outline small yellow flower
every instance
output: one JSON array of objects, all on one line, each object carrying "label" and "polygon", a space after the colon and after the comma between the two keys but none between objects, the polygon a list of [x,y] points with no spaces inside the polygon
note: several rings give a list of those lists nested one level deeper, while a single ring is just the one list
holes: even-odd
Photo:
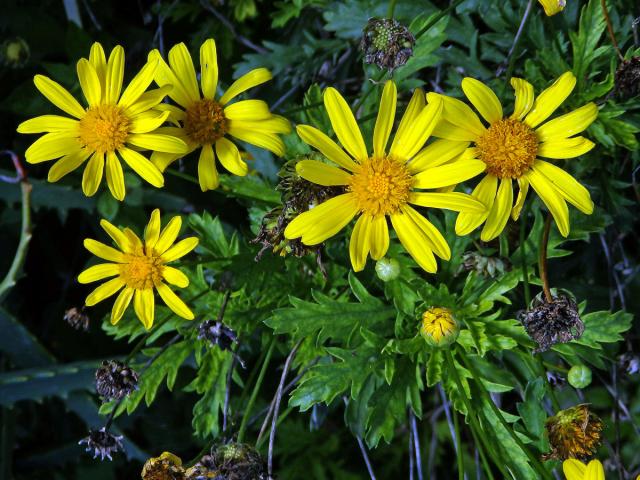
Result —
[{"label": "small yellow flower", "polygon": [[450,309],[442,307],[431,307],[424,312],[422,316],[422,320],[420,329],[420,333],[425,340],[432,346],[446,346],[452,344],[457,339],[460,328],[458,323]]},{"label": "small yellow flower", "polygon": [[[163,104],[156,107],[171,113],[170,119],[178,126],[165,129],[186,142],[189,153],[199,148],[198,177],[202,191],[214,189],[220,184],[214,158],[214,151],[220,163],[231,173],[240,176],[247,175],[248,167],[236,145],[227,138],[228,136],[268,150],[279,156],[284,155],[284,144],[278,134],[291,132],[289,121],[282,117],[270,113],[268,105],[262,100],[245,100],[229,103],[242,93],[271,79],[271,73],[265,68],[254,69],[237,79],[221,97],[217,98],[218,72],[216,45],[213,39],[207,39],[200,48],[200,59],[201,77],[199,87],[193,62],[185,43],[176,44],[168,54],[168,66],[156,49],[149,54],[149,59],[160,63],[155,75],[155,82],[160,86],[173,85],[169,95],[180,107]],[[175,160],[183,156],[181,152],[153,153],[152,160],[162,172]]]},{"label": "small yellow flower", "polygon": [[179,153],[188,150],[185,142],[173,136],[154,132],[167,118],[169,113],[152,110],[166,95],[169,88],[162,88],[145,92],[152,81],[158,65],[157,61],[149,61],[122,92],[124,69],[124,49],[117,45],[106,60],[105,52],[99,43],[94,43],[91,49],[89,59],[83,58],[77,62],[77,72],[81,88],[88,105],[86,109],[61,85],[43,75],[35,75],[34,82],[39,91],[56,106],[74,118],[55,115],[44,115],[26,121],[19,125],[17,132],[31,134],[48,132],[33,143],[25,152],[26,159],[30,164],[59,159],[49,171],[48,181],[55,182],[79,167],[90,157],[83,174],[82,187],[85,195],[91,196],[95,194],[101,182],[106,161],[106,181],[113,196],[120,201],[125,198],[125,185],[121,159],[140,176],[155,187],[163,187],[164,181],[161,171],[137,150],[148,150]]},{"label": "small yellow flower", "polygon": [[333,87],[324,91],[324,103],[334,131],[346,152],[321,131],[308,125],[298,125],[297,132],[302,140],[318,150],[326,157],[341,168],[315,160],[303,160],[297,163],[296,169],[300,176],[313,183],[325,186],[345,186],[346,192],[330,199],[297,216],[285,229],[285,237],[289,239],[300,238],[305,245],[316,245],[337,234],[358,214],[350,241],[350,257],[354,271],[363,271],[369,253],[374,260],[380,260],[386,254],[389,244],[388,215],[401,243],[418,264],[427,272],[436,272],[437,266],[434,254],[447,261],[451,254],[448,244],[437,228],[411,205],[481,214],[485,210],[482,203],[462,193],[418,192],[413,189],[434,189],[451,185],[481,173],[485,167],[480,160],[459,158],[468,144],[443,140],[422,148],[440,119],[443,106],[441,98],[433,98],[426,107],[422,90],[416,90],[399,125],[388,153],[386,147],[393,127],[396,110],[396,85],[389,80],[384,87],[373,136],[373,153],[369,154],[356,120],[344,98]]},{"label": "small yellow flower", "polygon": [[565,8],[566,4],[566,0],[537,0],[542,5],[547,16],[552,16],[560,12]]},{"label": "small yellow flower", "polygon": [[199,240],[195,237],[188,237],[174,244],[180,230],[182,222],[179,216],[173,217],[161,232],[160,211],[155,209],[145,230],[144,243],[129,227],[122,230],[103,219],[100,223],[102,227],[117,245],[118,250],[92,239],[85,239],[84,247],[96,256],[114,263],[104,263],[92,266],[78,276],[79,283],[90,283],[110,277],[116,277],[102,284],[89,294],[85,301],[86,306],[92,306],[122,290],[115,301],[111,315],[111,324],[117,324],[133,297],[134,311],[139,319],[147,329],[151,328],[154,318],[154,288],[169,308],[177,315],[188,320],[194,319],[194,315],[186,305],[163,281],[180,288],[186,288],[189,283],[188,277],[179,270],[167,264],[184,256],[197,246]]},{"label": "small yellow flower", "polygon": [[563,472],[567,480],[605,480],[605,475],[602,463],[598,460],[591,460],[587,465],[575,459],[568,459],[563,462]]},{"label": "small yellow flower", "polygon": [[[493,91],[481,82],[472,78],[465,78],[462,82],[463,92],[489,126],[485,127],[474,111],[462,101],[433,93],[428,93],[427,98],[444,98],[444,119],[433,132],[434,136],[475,144],[467,152],[470,158],[477,158],[485,164],[484,177],[471,194],[485,204],[488,210],[485,214],[463,212],[458,216],[455,227],[457,235],[466,235],[485,222],[481,235],[482,241],[488,241],[498,236],[504,229],[510,214],[515,221],[519,217],[530,185],[536,191],[553,216],[561,234],[566,237],[570,229],[567,201],[586,214],[592,214],[594,206],[587,189],[561,168],[540,158],[555,159],[567,159],[577,157],[591,150],[595,144],[579,134],[597,118],[599,108],[593,103],[589,103],[571,112],[544,123],[573,91],[577,78],[570,72],[566,72],[535,99],[533,86],[525,80],[518,78],[511,79],[516,99],[514,111],[510,117],[505,117],[499,100]],[[518,182],[519,192],[514,205],[513,179]]]}]

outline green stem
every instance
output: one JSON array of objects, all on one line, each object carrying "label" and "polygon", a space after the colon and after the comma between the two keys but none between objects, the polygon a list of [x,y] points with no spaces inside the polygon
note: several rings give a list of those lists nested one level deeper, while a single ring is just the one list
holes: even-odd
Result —
[{"label": "green stem", "polygon": [[458,415],[454,408],[452,411],[454,422],[455,438],[453,438],[454,445],[457,445],[456,454],[457,458],[458,476],[459,480],[464,480],[464,469],[463,454],[461,438],[459,424]]},{"label": "green stem", "polygon": [[491,454],[495,465],[503,475],[503,478],[511,478],[502,464],[502,462],[493,455],[494,451],[488,443],[486,436],[484,435],[476,417],[473,412],[473,410],[469,400],[466,395],[456,368],[455,367],[452,355],[450,349],[444,349],[445,357],[449,372],[452,376],[467,410],[467,414],[466,418],[470,421],[473,429],[475,429],[483,447]]},{"label": "green stem", "polygon": [[398,0],[391,0],[389,3],[387,14],[387,18],[389,19],[393,19],[395,9],[397,1]]},{"label": "green stem", "polygon": [[525,204],[520,215],[520,226],[519,239],[521,259],[521,265],[523,278],[523,282],[525,302],[525,308],[528,309],[531,301],[530,287],[528,277],[526,253],[526,242],[525,235],[528,204]]},{"label": "green stem", "polygon": [[533,0],[529,0],[526,9],[519,27],[517,32],[512,46],[508,54],[509,58],[509,61],[506,73],[506,76],[503,89],[504,87],[505,89],[507,84],[511,78],[515,64],[515,61],[517,57],[517,48],[519,44],[527,22],[529,18],[531,10],[533,6]]},{"label": "green stem", "polygon": [[22,224],[19,242],[11,265],[8,272],[0,284],[0,300],[4,294],[16,284],[16,278],[25,260],[28,245],[32,237],[31,228],[31,197],[32,185],[26,179],[22,179],[20,183],[21,188],[22,208]]},{"label": "green stem", "polygon": [[269,347],[256,382],[243,415],[238,433],[237,443],[242,443],[245,433],[247,425],[252,409],[261,386],[268,366],[276,343],[276,336],[274,335],[271,340]]},{"label": "green stem", "polygon": [[553,480],[552,476],[544,467],[541,463],[529,450],[523,443],[504,418],[502,414],[491,398],[491,397],[482,383],[481,379],[474,367],[472,362],[469,361],[464,352],[459,350],[460,355],[463,361],[464,365],[469,371],[474,379],[477,386],[481,394],[489,405],[500,422],[521,450],[525,452],[534,469],[538,471],[542,478]]},{"label": "green stem", "polygon": [[440,20],[458,7],[464,0],[457,0],[448,7],[440,12],[426,25],[415,35],[416,39],[420,38],[427,31],[432,27]]},{"label": "green stem", "polygon": [[169,174],[182,179],[188,181],[197,185],[199,185],[199,180],[194,177],[185,173],[172,169],[168,169],[164,172]]}]

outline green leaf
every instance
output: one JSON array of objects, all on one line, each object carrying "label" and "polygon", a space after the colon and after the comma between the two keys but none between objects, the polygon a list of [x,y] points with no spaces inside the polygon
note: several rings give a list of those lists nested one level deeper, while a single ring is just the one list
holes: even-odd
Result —
[{"label": "green leaf", "polygon": [[577,79],[577,86],[578,91],[582,91],[586,80],[590,77],[589,67],[594,60],[603,55],[608,54],[611,48],[607,46],[602,47],[598,47],[598,44],[606,25],[602,9],[599,0],[590,0],[588,4],[583,7],[580,18],[578,32],[568,32],[570,37],[573,49],[573,72]]},{"label": "green leaf", "polygon": [[192,214],[189,217],[189,225],[198,235],[200,240],[199,246],[207,251],[216,258],[229,258],[239,253],[239,245],[235,233],[232,234],[228,237],[224,230],[221,222],[218,217],[213,217],[206,211],[202,215]]},{"label": "green leaf", "polygon": [[534,442],[537,448],[541,451],[546,451],[546,442],[544,436],[544,426],[547,415],[543,407],[543,402],[545,391],[544,380],[541,378],[536,378],[528,383],[525,389],[524,396],[524,402],[517,403],[517,409],[524,423],[527,432]]}]

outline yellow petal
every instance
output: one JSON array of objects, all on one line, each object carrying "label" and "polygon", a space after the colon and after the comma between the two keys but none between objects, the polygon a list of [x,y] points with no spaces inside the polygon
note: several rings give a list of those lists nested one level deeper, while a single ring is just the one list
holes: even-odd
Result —
[{"label": "yellow petal", "polygon": [[394,123],[397,98],[397,90],[394,82],[390,80],[385,83],[382,95],[380,105],[374,129],[373,140],[374,156],[381,159],[385,154],[385,149]]},{"label": "yellow petal", "polygon": [[130,247],[129,246],[130,250],[134,252],[138,255],[143,254],[144,247],[142,242],[138,236],[129,228],[125,227],[122,231],[126,237]]},{"label": "yellow petal", "polygon": [[124,71],[124,49],[119,45],[112,50],[107,63],[106,80],[104,99],[105,99],[105,103],[116,103],[120,95],[123,81]]},{"label": "yellow petal", "polygon": [[584,475],[586,470],[586,466],[581,462],[575,459],[568,459],[564,461],[562,466],[564,475],[565,475],[567,480],[584,480]]},{"label": "yellow petal", "polygon": [[305,125],[297,125],[296,130],[301,139],[306,143],[320,151],[328,159],[350,171],[354,171],[357,167],[353,160],[337,144],[321,131],[311,126]]},{"label": "yellow petal", "polygon": [[165,171],[167,167],[175,161],[184,156],[181,154],[173,154],[162,152],[152,152],[150,160],[161,172]]},{"label": "yellow petal", "polygon": [[235,144],[225,138],[220,138],[215,145],[217,156],[223,166],[231,173],[238,176],[245,176],[248,172],[248,167],[245,161],[241,159],[239,150]]},{"label": "yellow petal", "polygon": [[406,206],[402,209],[404,213],[408,214],[424,235],[425,240],[429,243],[429,247],[436,255],[445,260],[449,260],[451,256],[451,251],[446,241],[438,229],[426,218],[410,206]]},{"label": "yellow petal", "polygon": [[513,206],[513,191],[511,178],[502,178],[500,182],[495,200],[490,210],[484,227],[480,236],[482,241],[487,242],[495,238],[504,230]]},{"label": "yellow petal", "polygon": [[178,242],[161,254],[162,260],[166,263],[168,263],[178,259],[186,255],[194,249],[198,244],[198,237],[188,237]]},{"label": "yellow petal", "polygon": [[87,59],[83,58],[77,62],[77,73],[83,94],[90,106],[95,106],[100,104],[102,95],[100,80],[93,66]]},{"label": "yellow petal", "polygon": [[169,153],[182,153],[186,154],[189,150],[187,144],[179,138],[170,135],[151,133],[142,133],[140,134],[130,134],[127,138],[127,143],[140,148],[155,151],[159,151]]},{"label": "yellow petal", "polygon": [[128,306],[129,305],[134,293],[134,289],[129,287],[125,287],[119,294],[114,303],[111,314],[111,323],[114,325],[118,323],[125,311]]},{"label": "yellow petal", "polygon": [[53,104],[65,112],[79,119],[84,117],[86,111],[66,89],[56,82],[43,75],[36,75],[34,78],[34,83],[37,89]]},{"label": "yellow petal", "polygon": [[167,119],[170,115],[170,111],[160,111],[150,110],[132,117],[130,125],[129,132],[134,134],[143,133],[148,133],[153,131],[160,127]]},{"label": "yellow petal", "polygon": [[158,255],[162,255],[166,250],[168,250],[175,241],[181,229],[182,221],[180,216],[175,216],[169,221],[160,234],[159,238],[155,246],[155,249]]},{"label": "yellow petal", "polygon": [[271,117],[271,113],[267,104],[267,103],[261,100],[243,100],[227,105],[224,109],[224,114],[229,120],[234,120],[257,121],[267,119]]},{"label": "yellow petal", "polygon": [[273,77],[270,71],[264,68],[257,68],[245,74],[239,78],[231,85],[220,99],[220,103],[224,105],[237,96],[247,90],[268,81]]},{"label": "yellow petal", "polygon": [[161,87],[172,87],[168,94],[174,101],[184,108],[188,108],[193,102],[185,87],[180,80],[169,66],[164,60],[158,50],[152,50],[148,56],[148,61],[158,61],[158,66],[155,75],[155,82]]},{"label": "yellow petal", "polygon": [[169,283],[176,286],[180,288],[186,288],[189,284],[189,278],[181,271],[175,268],[168,266],[163,266],[162,273],[163,278]]},{"label": "yellow petal", "polygon": [[371,227],[371,217],[366,214],[362,214],[356,222],[350,239],[349,250],[351,263],[354,271],[358,272],[363,270],[366,264],[366,260],[370,249],[370,236],[369,232]]},{"label": "yellow petal", "polygon": [[283,117],[276,115],[271,115],[270,117],[260,120],[247,120],[229,119],[229,131],[232,135],[236,135],[233,132],[242,130],[252,132],[269,134],[278,133],[290,133],[291,129],[291,126],[288,120]]},{"label": "yellow petal", "polygon": [[486,169],[486,165],[480,160],[470,159],[472,160],[460,160],[447,164],[427,169],[414,176],[414,188],[421,188],[428,189],[444,187],[456,184],[472,178],[481,173]]},{"label": "yellow petal", "polygon": [[192,312],[187,306],[168,286],[163,283],[159,283],[156,288],[160,296],[167,306],[177,315],[185,319],[190,320],[194,319],[194,314]]},{"label": "yellow petal", "polygon": [[368,159],[368,154],[361,132],[353,114],[350,109],[347,103],[337,90],[329,86],[324,93],[324,103],[334,131],[340,142],[347,151],[355,158],[360,161],[364,161]]},{"label": "yellow petal", "polygon": [[98,257],[112,262],[121,263],[125,263],[126,259],[125,255],[121,252],[113,248],[95,240],[91,239],[85,239],[83,243],[86,249]]},{"label": "yellow petal", "polygon": [[560,139],[570,137],[583,131],[598,117],[598,106],[594,103],[589,103],[569,113],[560,116],[540,126],[536,131],[536,133],[540,141],[543,142],[553,139]]},{"label": "yellow petal", "polygon": [[406,130],[412,128],[415,120],[425,107],[425,93],[419,88],[414,90],[414,92],[397,128],[396,137],[406,135]]},{"label": "yellow petal", "polygon": [[584,480],[605,480],[604,470],[603,466],[598,460],[594,459],[589,462],[586,468],[584,475]]},{"label": "yellow petal", "polygon": [[328,186],[348,185],[351,179],[351,175],[341,169],[332,166],[325,163],[313,160],[301,160],[296,165],[296,170],[299,175],[310,182],[320,185]]},{"label": "yellow petal", "polygon": [[131,81],[123,93],[118,103],[119,106],[126,108],[132,105],[139,100],[141,96],[149,86],[153,80],[156,71],[158,66],[158,61],[148,61],[139,72]]},{"label": "yellow petal", "polygon": [[123,287],[125,283],[119,276],[106,282],[99,286],[95,289],[86,297],[85,301],[85,305],[92,306],[108,298],[113,295],[117,292]]},{"label": "yellow petal", "polygon": [[302,242],[307,245],[315,245],[320,243],[336,234],[347,224],[351,221],[358,211],[356,200],[354,194],[348,193],[332,198],[314,207],[310,210],[299,215],[287,226],[284,233],[286,238],[291,239],[302,237]]},{"label": "yellow petal", "polygon": [[587,189],[583,186],[570,175],[562,169],[550,163],[538,159],[533,166],[535,170],[546,177],[547,180],[551,182],[567,201],[584,213],[589,214],[593,213],[594,208],[594,204]]},{"label": "yellow petal", "polygon": [[105,263],[103,264],[98,264],[90,267],[82,272],[78,277],[78,282],[84,284],[93,282],[117,275],[120,273],[120,268],[118,264],[110,263]]},{"label": "yellow petal", "polygon": [[575,158],[588,152],[594,148],[595,144],[589,140],[581,136],[577,137],[552,139],[540,144],[538,150],[537,154],[542,157],[556,159],[564,159]]},{"label": "yellow petal", "polygon": [[32,163],[38,163],[58,158],[64,155],[72,154],[81,150],[81,145],[76,136],[78,134],[71,131],[60,131],[58,132],[48,133],[42,136],[37,140],[26,150],[25,155],[27,162]]},{"label": "yellow petal", "polygon": [[104,154],[99,152],[95,152],[84,169],[82,181],[82,189],[84,194],[89,197],[93,196],[96,192],[102,180],[105,162]]},{"label": "yellow petal", "polygon": [[386,216],[382,215],[378,215],[371,220],[371,226],[369,231],[370,237],[369,241],[371,257],[375,260],[379,260],[386,255],[389,245],[389,236]]},{"label": "yellow petal", "polygon": [[554,219],[562,236],[567,237],[570,229],[568,208],[563,196],[545,176],[538,172],[536,168],[533,168],[524,174],[530,184],[548,208]]},{"label": "yellow petal", "polygon": [[529,187],[529,183],[526,177],[521,177],[517,179],[519,187],[519,190],[517,198],[512,210],[511,216],[514,221],[517,221],[519,217],[525,202]]},{"label": "yellow petal", "polygon": [[185,44],[184,43],[180,43],[171,48],[168,55],[169,64],[174,73],[180,80],[191,102],[195,102],[200,100],[200,96],[194,65],[190,54]]},{"label": "yellow petal", "polygon": [[122,166],[115,152],[107,152],[106,157],[106,178],[108,187],[114,198],[120,201],[124,200],[126,192],[125,187],[124,176]]},{"label": "yellow petal", "polygon": [[219,184],[219,177],[215,163],[214,154],[212,146],[207,144],[203,145],[199,156],[198,167],[198,178],[201,190],[204,191],[212,190],[217,188]]},{"label": "yellow petal", "polygon": [[521,120],[528,114],[532,107],[535,99],[534,90],[533,86],[527,81],[523,79],[514,77],[509,81],[515,92],[515,102],[514,111],[510,118]]},{"label": "yellow petal", "polygon": [[93,67],[99,79],[102,93],[105,94],[106,77],[106,73],[107,65],[105,53],[103,48],[100,43],[94,42],[90,50],[89,61]]},{"label": "yellow petal", "polygon": [[562,11],[566,5],[566,1],[562,0],[537,0],[542,5],[546,15],[548,16],[552,16]]},{"label": "yellow petal", "polygon": [[565,72],[549,87],[542,92],[537,98],[530,113],[524,118],[524,123],[533,128],[534,128],[544,121],[560,106],[573,90],[576,83],[576,79],[572,72]]},{"label": "yellow petal", "polygon": [[100,220],[100,225],[122,251],[128,253],[132,252],[132,246],[126,235],[119,229],[105,219]]},{"label": "yellow petal", "polygon": [[503,112],[502,107],[498,98],[492,90],[483,83],[471,77],[467,77],[462,80],[462,90],[472,104],[489,124],[499,121],[503,118]]},{"label": "yellow petal", "polygon": [[285,152],[285,147],[283,142],[276,134],[264,133],[242,128],[237,128],[232,121],[228,132],[233,136],[248,143],[268,150],[278,156],[283,156]]},{"label": "yellow petal", "polygon": [[[145,92],[132,104],[125,109],[126,115],[131,118],[154,107],[160,107],[160,103],[172,89],[172,86],[167,85],[163,87]],[[167,104],[163,104],[162,107],[174,107]]]},{"label": "yellow petal", "polygon": [[214,39],[207,39],[202,45],[200,49],[201,82],[202,91],[205,98],[214,99],[216,92],[218,81],[218,68],[216,46]]},{"label": "yellow petal", "polygon": [[145,246],[145,250],[148,252],[155,247],[159,237],[161,225],[160,214],[160,210],[157,208],[152,211],[150,219],[146,227],[144,232]]},{"label": "yellow petal", "polygon": [[162,174],[156,166],[152,164],[149,160],[138,152],[122,146],[118,151],[127,165],[145,180],[152,185],[158,188],[164,187],[164,179]]},{"label": "yellow petal", "polygon": [[22,122],[17,128],[17,133],[30,134],[34,133],[55,132],[71,130],[77,131],[79,127],[79,121],[66,117],[55,115],[42,115]]},{"label": "yellow petal", "polygon": [[456,219],[455,230],[456,234],[460,236],[467,235],[485,221],[495,200],[498,184],[498,178],[492,175],[485,175],[472,192],[472,196],[485,205],[486,209],[485,213],[473,213],[461,212]]},{"label": "yellow petal", "polygon": [[465,151],[470,142],[465,142],[446,140],[437,140],[432,143],[420,151],[407,165],[408,168],[411,173],[417,173],[433,167],[441,165],[459,156]]},{"label": "yellow petal", "polygon": [[448,140],[460,142],[468,142],[477,140],[477,136],[464,127],[452,124],[444,116],[433,130],[432,135],[435,137]]},{"label": "yellow petal", "polygon": [[151,289],[147,289],[143,290],[135,290],[134,297],[134,310],[138,318],[146,329],[149,330],[153,325],[155,305],[154,301],[153,290]]},{"label": "yellow petal", "polygon": [[426,107],[420,113],[415,119],[411,127],[403,130],[402,135],[400,131],[395,137],[390,150],[390,155],[395,158],[405,162],[412,158],[423,146],[440,120],[443,110],[443,102],[440,97],[433,97]]},{"label": "yellow petal", "polygon": [[437,264],[429,243],[422,231],[405,212],[391,215],[391,221],[394,229],[401,243],[418,265],[426,271],[433,273],[437,271]]},{"label": "yellow petal", "polygon": [[486,208],[484,204],[471,196],[463,193],[454,192],[446,193],[418,192],[411,192],[409,196],[409,203],[425,207],[432,208],[446,209],[460,212],[479,213],[479,214],[486,213]]},{"label": "yellow petal", "polygon": [[[427,100],[431,102],[438,97],[442,99],[444,103],[443,116],[443,120],[457,127],[466,132],[465,138],[458,138],[442,137],[454,140],[473,141],[483,135],[486,130],[475,112],[465,103],[460,100],[451,97],[431,92],[427,94]],[[440,132],[440,125],[434,132],[434,136],[443,136],[435,132]]]},{"label": "yellow petal", "polygon": [[80,150],[63,157],[54,163],[48,173],[48,182],[56,182],[69,173],[82,165],[86,159],[90,156],[90,152],[85,149]]}]

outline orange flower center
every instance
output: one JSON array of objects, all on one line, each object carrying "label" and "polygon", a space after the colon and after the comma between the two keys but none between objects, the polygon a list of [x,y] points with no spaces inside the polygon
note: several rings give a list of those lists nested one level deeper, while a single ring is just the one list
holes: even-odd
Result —
[{"label": "orange flower center", "polygon": [[204,98],[187,107],[184,123],[184,127],[187,134],[191,140],[201,145],[209,144],[213,144],[219,139],[223,137],[228,130],[228,121],[224,113],[224,109],[222,105],[214,100]]},{"label": "orange flower center", "polygon": [[399,211],[401,207],[407,204],[413,180],[406,168],[402,163],[388,157],[371,158],[361,164],[360,168],[354,172],[347,189],[355,194],[359,208],[362,212],[373,216],[393,214]]},{"label": "orange flower center", "polygon": [[126,140],[129,133],[130,125],[129,119],[124,113],[123,109],[116,105],[111,104],[88,107],[85,116],[79,121],[79,140],[85,147],[91,151],[102,153],[112,152],[124,146]]},{"label": "orange flower center", "polygon": [[538,139],[534,131],[524,123],[514,119],[506,118],[493,123],[475,143],[480,153],[480,158],[487,166],[487,172],[500,178],[519,178],[530,169],[535,160],[538,149]]},{"label": "orange flower center", "polygon": [[127,257],[127,263],[120,264],[120,276],[127,286],[138,290],[151,289],[162,280],[163,262],[161,257],[152,255],[141,255],[129,254]]}]

